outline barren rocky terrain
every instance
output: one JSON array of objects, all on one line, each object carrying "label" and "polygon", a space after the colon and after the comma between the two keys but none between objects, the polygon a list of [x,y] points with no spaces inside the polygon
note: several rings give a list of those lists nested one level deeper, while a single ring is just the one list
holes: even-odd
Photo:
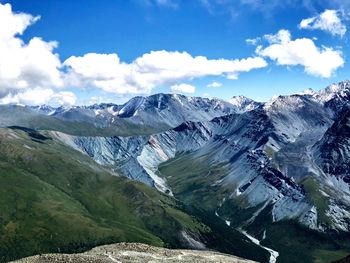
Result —
[{"label": "barren rocky terrain", "polygon": [[248,263],[253,261],[246,260],[236,257],[210,251],[182,250],[176,250],[153,247],[148,245],[135,243],[119,243],[117,244],[109,245],[97,247],[84,253],[78,254],[50,254],[38,255],[22,259],[14,262],[21,263],[49,263],[54,262],[95,263],[106,263],[119,262],[121,263],[138,262],[142,263],[149,262],[155,263],[160,262],[176,262],[207,263],[214,262],[237,263]]}]

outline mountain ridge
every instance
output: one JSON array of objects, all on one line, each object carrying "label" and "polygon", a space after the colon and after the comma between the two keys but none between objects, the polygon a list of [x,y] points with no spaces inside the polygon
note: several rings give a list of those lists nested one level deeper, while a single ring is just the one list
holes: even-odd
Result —
[{"label": "mountain ridge", "polygon": [[[60,108],[55,114],[50,107],[34,108],[15,106],[2,106],[4,110],[0,114],[0,126],[19,126],[30,128],[60,144],[89,159],[112,174],[119,174],[134,181],[139,181],[182,203],[190,215],[198,215],[212,227],[229,229],[238,235],[239,245],[243,235],[271,256],[268,262],[313,262],[313,258],[323,257],[320,250],[336,254],[350,251],[350,213],[350,193],[348,181],[349,168],[347,161],[350,156],[349,119],[350,81],[343,81],[316,92],[308,90],[304,93],[276,97],[265,103],[256,103],[244,97],[236,97],[232,104],[222,101],[188,97],[171,94],[159,94],[148,97],[138,97],[123,105],[104,104],[68,109]],[[292,255],[295,250],[299,251],[297,255]]]}]

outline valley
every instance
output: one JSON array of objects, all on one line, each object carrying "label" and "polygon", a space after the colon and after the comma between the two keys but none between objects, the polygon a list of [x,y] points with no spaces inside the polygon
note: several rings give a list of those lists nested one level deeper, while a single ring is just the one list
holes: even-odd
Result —
[{"label": "valley", "polygon": [[350,263],[350,101],[349,58],[350,0],[88,0],[52,0],[48,1],[0,0],[0,263],[182,263]]},{"label": "valley", "polygon": [[[13,184],[16,176],[27,178],[27,184],[36,185],[33,192],[26,193],[21,185],[3,201],[3,206],[12,199],[19,203],[17,210],[8,209],[2,217],[3,248],[10,247],[6,242],[16,242],[19,229],[23,235],[38,231],[42,237],[25,252],[9,251],[2,255],[12,259],[41,252],[55,252],[58,244],[61,252],[78,251],[100,244],[123,241],[141,242],[153,245],[175,248],[191,247],[200,249],[207,248],[261,262],[324,262],[325,255],[334,255],[334,261],[350,251],[350,240],[348,233],[350,228],[348,171],[348,117],[347,113],[350,82],[343,82],[319,92],[278,97],[264,104],[240,98],[233,104],[220,101],[164,94],[132,100],[124,105],[99,105],[63,109],[21,108],[22,112],[53,123],[73,123],[77,127],[82,123],[96,128],[80,132],[78,128],[70,132],[64,126],[38,127],[23,122],[21,118],[9,122],[2,116],[2,147],[1,160],[4,184]],[[48,220],[40,223],[41,213],[52,213],[61,206],[59,217],[55,214],[52,220],[60,220],[53,225],[58,227],[74,214],[79,228],[70,220],[74,236],[43,246],[55,229]],[[138,127],[148,126],[147,131],[134,129],[124,134],[113,133],[121,122]],[[21,222],[30,226],[27,220],[36,227],[23,232]],[[33,219],[22,215],[31,208]],[[345,161],[336,167],[335,156]],[[17,164],[15,170],[9,166],[14,160]],[[11,177],[5,177],[13,170]],[[42,200],[52,200],[51,204]]]}]

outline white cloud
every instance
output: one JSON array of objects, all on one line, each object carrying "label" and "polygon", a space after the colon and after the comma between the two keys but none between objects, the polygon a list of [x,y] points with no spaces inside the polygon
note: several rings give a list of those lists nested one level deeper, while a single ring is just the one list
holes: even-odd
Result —
[{"label": "white cloud", "polygon": [[265,39],[271,44],[279,44],[277,43],[285,44],[291,41],[291,35],[289,31],[283,29],[277,32],[279,33],[276,34],[268,34],[264,35],[264,39]]},{"label": "white cloud", "polygon": [[184,83],[180,83],[182,84],[176,84],[171,86],[171,88],[172,92],[177,93],[195,93],[196,87],[192,85]]},{"label": "white cloud", "polygon": [[247,44],[252,45],[257,45],[257,43],[262,39],[259,37],[257,38],[251,39],[247,39],[245,40]]},{"label": "white cloud", "polygon": [[36,22],[39,18],[26,14],[12,12],[11,4],[0,4],[0,37],[0,96],[5,94],[10,91],[12,92],[29,88],[58,87],[62,85],[59,69],[61,65],[58,55],[53,53],[53,49],[57,46],[57,42],[46,42],[39,38],[35,37],[30,40],[26,45],[19,37],[26,29],[27,27]]},{"label": "white cloud", "polygon": [[60,92],[56,93],[51,89],[36,88],[34,89],[26,89],[25,91],[14,93],[10,93],[0,99],[0,104],[16,104],[33,105],[37,105],[48,104],[56,106],[67,105],[75,105],[77,97],[71,92]]},{"label": "white cloud", "polygon": [[3,4],[5,5],[0,4],[0,23],[7,26],[4,26],[0,27],[0,37],[2,41],[5,40],[9,40],[13,38],[17,34],[21,35],[27,27],[39,20],[40,18],[39,16],[35,17],[31,15],[22,13],[18,13],[16,14],[12,12],[12,9],[10,4]]},{"label": "white cloud", "polygon": [[100,54],[90,53],[78,58],[74,56],[67,59],[64,64],[68,69],[67,81],[70,85],[77,86],[94,86],[108,92],[123,94],[130,93],[148,93],[156,86],[172,84],[180,81],[208,76],[225,76],[228,78],[236,77],[241,72],[247,72],[251,70],[266,67],[267,65],[266,61],[259,57],[251,57],[239,60],[239,59],[230,60],[224,59],[208,59],[203,56],[192,57],[189,53],[176,51],[172,52],[163,50],[161,51],[154,51],[145,54],[139,57],[129,64],[121,62],[117,54]]},{"label": "white cloud", "polygon": [[28,89],[24,91],[16,93],[10,93],[5,96],[5,97],[1,98],[0,103],[3,104],[19,104],[32,105],[36,105],[45,104],[54,93],[55,92],[51,89]]},{"label": "white cloud", "polygon": [[217,88],[222,86],[222,83],[214,81],[214,82],[211,83],[207,85],[207,87],[212,88]]},{"label": "white cloud", "polygon": [[[268,66],[266,62],[262,57],[250,57],[243,59],[209,59],[204,56],[193,56],[186,52],[170,51],[154,51],[142,55],[130,63],[122,62],[117,54],[103,54],[89,53],[80,57],[72,56],[62,63],[54,50],[57,46],[57,42],[48,42],[38,37],[34,37],[27,42],[22,41],[21,36],[29,26],[36,22],[40,19],[29,14],[13,12],[10,4],[0,4],[0,32],[0,95],[1,103],[26,103],[31,104],[36,103],[40,104],[45,103],[72,104],[76,97],[72,92],[56,91],[60,88],[97,88],[109,93],[120,94],[148,94],[157,86],[172,85],[176,83],[209,76],[223,76],[229,79],[236,79],[240,73]],[[152,0],[155,4],[164,5],[170,5],[178,2],[169,0]]]},{"label": "white cloud", "polygon": [[304,29],[308,29],[313,30],[317,29],[322,30],[328,32],[333,35],[338,35],[341,37],[343,37],[347,30],[346,26],[342,23],[340,16],[340,13],[335,10],[325,10],[324,12],[316,16],[304,19],[300,22],[299,27],[299,28]]},{"label": "white cloud", "polygon": [[72,92],[65,91],[61,91],[61,92],[54,93],[49,100],[49,104],[60,105],[75,105],[77,100],[77,99],[76,95]]},{"label": "white cloud", "polygon": [[304,67],[304,71],[308,74],[326,78],[331,77],[336,70],[344,65],[344,60],[340,51],[327,47],[322,47],[320,48],[316,46],[312,39],[303,38],[292,40],[290,32],[287,30],[281,30],[275,35],[267,35],[263,37],[268,41],[269,45],[266,47],[260,46],[256,49],[256,53],[261,56],[270,58],[270,59],[275,61],[278,65],[293,66],[299,65]]}]

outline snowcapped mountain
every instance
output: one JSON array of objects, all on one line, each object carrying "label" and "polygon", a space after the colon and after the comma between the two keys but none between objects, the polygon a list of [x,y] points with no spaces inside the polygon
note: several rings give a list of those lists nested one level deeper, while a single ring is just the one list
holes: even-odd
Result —
[{"label": "snowcapped mountain", "polygon": [[[141,181],[183,201],[213,213],[231,227],[242,228],[250,231],[259,239],[268,237],[270,232],[266,231],[283,222],[295,222],[310,229],[325,233],[350,231],[350,223],[349,160],[349,110],[344,110],[348,105],[349,82],[342,82],[317,92],[309,91],[303,94],[277,97],[267,103],[259,104],[243,97],[235,97],[229,102],[235,107],[224,114],[215,117],[209,109],[212,118],[196,118],[192,114],[191,119],[167,131],[149,135],[122,137],[72,137],[68,140],[77,149],[87,154],[99,163],[119,171],[129,178]],[[158,105],[137,97],[130,107],[119,108],[125,118],[140,116],[147,121],[147,114],[154,114],[158,120],[162,120],[164,109],[162,102],[164,98],[156,100]],[[197,106],[199,102],[194,103],[193,99],[181,97],[170,97],[170,105],[178,105],[175,100],[191,101]],[[181,115],[176,115],[168,124],[176,125],[176,120],[181,120]],[[222,105],[219,112],[226,112]],[[200,101],[200,109],[205,108]],[[266,218],[262,220],[264,214]]]},{"label": "snowcapped mountain", "polygon": [[[258,104],[246,99],[234,104],[218,99],[212,99],[196,97],[187,97],[183,95],[173,94],[156,94],[146,97],[136,97],[122,105],[110,104],[104,104],[88,106],[62,107],[53,110],[50,106],[31,107],[29,108],[41,114],[52,116],[61,121],[76,122],[82,122],[94,125],[99,128],[107,128],[121,126],[141,127],[145,130],[138,134],[150,134],[170,129],[175,127],[186,121],[207,121],[219,116],[223,116],[229,114],[253,109]],[[135,131],[130,131],[130,134],[135,134]]]},{"label": "snowcapped mountain", "polygon": [[346,80],[339,83],[332,84],[324,89],[317,91],[313,91],[311,88],[302,93],[301,94],[319,103],[332,110],[337,114],[342,111],[344,107],[349,107],[350,95],[350,81]]},{"label": "snowcapped mountain", "polygon": [[132,137],[115,137],[109,138],[75,137],[71,139],[79,150],[83,151],[101,164],[110,165],[117,169],[121,169],[125,175],[132,179],[136,179],[154,186],[162,191],[172,194],[172,187],[157,172],[159,165],[174,158],[179,154],[184,153],[190,154],[187,158],[195,160],[206,156],[205,161],[218,165],[225,164],[228,170],[227,174],[218,180],[209,178],[202,186],[216,184],[225,188],[231,186],[233,191],[226,196],[227,200],[243,194],[249,199],[249,206],[253,207],[262,204],[274,203],[274,216],[276,221],[297,216],[302,220],[309,216],[312,206],[306,199],[302,188],[275,168],[264,150],[270,142],[270,138],[283,142],[282,136],[274,132],[274,127],[263,108],[240,115],[235,114],[216,118],[208,122],[186,122],[174,129],[156,135]]},{"label": "snowcapped mountain", "polygon": [[41,114],[47,115],[51,115],[57,112],[58,110],[58,108],[55,108],[48,105],[41,105],[39,106],[32,106],[31,108]]},{"label": "snowcapped mountain", "polygon": [[[182,124],[165,132],[149,135],[125,137],[86,137],[76,136],[69,139],[70,144],[74,143],[76,148],[92,157],[97,162],[122,171],[125,176],[151,185],[166,193],[173,194],[172,186],[167,184],[167,178],[158,174],[159,166],[183,153],[189,154],[189,158],[195,160],[205,157],[205,162],[218,165],[224,164],[228,172],[218,181],[208,179],[208,185],[215,184],[224,188],[231,187],[231,191],[225,196],[225,200],[234,199],[243,196],[247,199],[246,209],[259,206],[271,206],[272,222],[287,219],[295,219],[313,229],[324,230],[330,228],[344,230],[344,226],[336,224],[327,224],[320,219],[328,216],[330,207],[321,211],[305,188],[305,183],[321,185],[320,172],[325,169],[322,165],[318,165],[315,159],[315,146],[321,139],[330,141],[322,137],[328,134],[337,115],[337,109],[346,107],[349,82],[343,82],[320,91],[286,96],[280,96],[262,105],[241,96],[235,97],[228,104],[222,101],[187,97],[178,95],[168,95],[160,94],[147,97],[136,97],[122,106],[112,105],[93,106],[86,108],[75,108],[57,115],[65,119],[83,112],[85,117],[95,111],[95,117],[107,113],[140,124],[147,122],[162,123],[171,126]],[[330,218],[331,222],[336,222],[336,218]],[[330,103],[338,107],[329,107]],[[340,168],[333,165],[336,171]],[[342,136],[347,136],[345,132]],[[346,231],[350,230],[347,226]]]},{"label": "snowcapped mountain", "polygon": [[234,105],[236,108],[236,112],[238,113],[242,113],[248,111],[253,110],[257,108],[262,105],[264,104],[262,103],[260,103],[246,97],[242,96],[235,96],[228,100],[232,105]]},{"label": "snowcapped mountain", "polygon": [[155,125],[166,124],[170,127],[175,127],[185,121],[202,121],[209,120],[215,117],[229,114],[235,112],[235,107],[225,101],[217,99],[211,99],[196,97],[188,97],[176,94],[157,94],[147,97],[137,97],[132,99],[123,105],[121,105],[115,114],[121,118],[126,118],[135,123],[154,123]]},{"label": "snowcapped mountain", "polygon": [[[54,114],[50,108],[30,108],[30,112],[46,118],[76,125],[88,124],[98,128],[92,136],[77,130],[68,133],[56,126],[50,129],[51,136],[87,155],[101,165],[131,179],[143,182],[185,203],[212,215],[229,226],[273,246],[268,250],[275,258],[279,249],[285,252],[280,253],[281,263],[288,255],[286,244],[300,244],[300,233],[307,236],[309,231],[313,231],[313,242],[318,242],[319,235],[332,235],[333,240],[342,240],[350,231],[350,163],[350,81],[345,81],[318,91],[308,90],[300,94],[276,97],[265,103],[258,103],[242,96],[234,97],[228,102],[216,99],[208,99],[171,94],[158,94],[147,97],[137,97],[122,105],[108,104],[56,109]],[[282,242],[289,230],[295,226],[298,232]],[[333,245],[350,249],[347,245],[337,243]],[[107,135],[101,131],[110,130]],[[116,132],[124,129],[122,134]]]},{"label": "snowcapped mountain", "polygon": [[347,98],[349,98],[350,88],[350,81],[345,81],[335,84],[333,84],[324,89],[314,93],[312,97],[319,101],[326,103],[332,100],[336,99],[340,99],[340,103],[345,103]]}]

